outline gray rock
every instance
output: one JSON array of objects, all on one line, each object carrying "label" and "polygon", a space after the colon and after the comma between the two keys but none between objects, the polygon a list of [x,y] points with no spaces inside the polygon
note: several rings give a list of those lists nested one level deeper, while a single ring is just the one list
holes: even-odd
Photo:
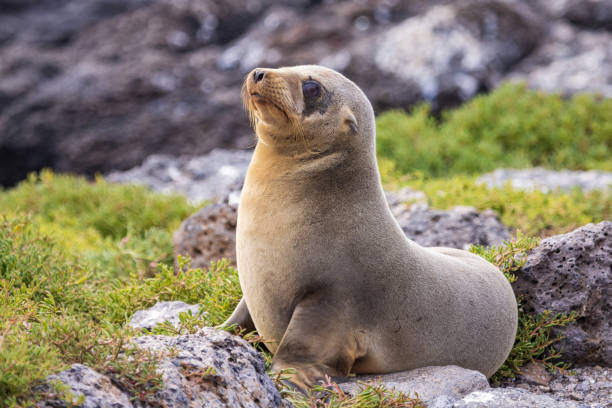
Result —
[{"label": "gray rock", "polygon": [[386,387],[413,396],[417,393],[419,397],[428,406],[445,403],[459,399],[473,391],[489,389],[489,385],[485,376],[480,372],[455,366],[432,366],[406,371],[382,375],[358,376],[349,380],[341,379],[337,381],[343,391],[354,396],[359,387],[358,382],[380,381]]},{"label": "gray rock", "polygon": [[129,324],[132,328],[138,328],[151,329],[157,325],[166,321],[178,328],[180,324],[179,315],[181,313],[186,313],[190,311],[193,315],[197,315],[200,309],[200,305],[190,305],[180,301],[164,301],[156,303],[152,308],[135,312]]},{"label": "gray rock", "polygon": [[458,206],[446,211],[431,209],[424,203],[417,203],[408,208],[398,207],[393,211],[396,218],[407,237],[424,246],[443,246],[466,249],[473,245],[479,245],[488,246],[501,244],[510,237],[509,230],[499,220],[496,213],[490,209],[480,213],[473,207]]},{"label": "gray rock", "polygon": [[192,267],[206,269],[210,266],[211,262],[226,258],[235,265],[236,259],[236,239],[237,207],[226,203],[216,203],[205,207],[185,220],[174,234],[175,258],[179,255],[186,255],[190,257]]},{"label": "gray rock", "polygon": [[553,191],[557,189],[564,190],[569,190],[575,188],[579,188],[585,191],[596,190],[606,190],[612,188],[612,172],[596,171],[577,171],[563,170],[559,171],[549,170],[543,168],[521,169],[507,169],[501,168],[477,178],[477,183],[484,183],[490,188],[496,188],[503,187],[506,183],[510,183],[513,188],[527,191],[538,190],[545,192]]},{"label": "gray rock", "polygon": [[158,363],[158,369],[162,374],[164,387],[156,396],[157,400],[162,401],[169,407],[203,407],[212,408],[241,407],[250,408],[267,407],[271,408],[284,406],[280,394],[267,374],[264,359],[244,339],[226,332],[209,328],[204,328],[196,334],[173,337],[163,336],[145,336],[134,339],[138,347],[156,352],[165,352],[171,349],[175,352]]},{"label": "gray rock", "polygon": [[251,151],[215,149],[208,154],[190,157],[175,157],[164,155],[154,155],[147,158],[142,165],[123,172],[117,171],[111,173],[106,176],[107,180],[114,182],[144,184],[159,192],[178,193],[186,196],[194,203],[229,199],[233,204],[237,204],[240,190],[252,155]]},{"label": "gray rock", "polygon": [[529,253],[525,265],[516,272],[517,279],[513,286],[516,296],[523,296],[523,306],[526,311],[540,313],[547,310],[557,313],[577,313],[577,321],[563,328],[555,328],[554,333],[565,337],[556,345],[563,353],[563,360],[581,365],[590,364],[612,365],[612,222],[604,221],[597,224],[589,224],[569,233],[543,239],[539,246]]},{"label": "gray rock", "polygon": [[532,14],[517,2],[513,3],[498,1],[468,1],[434,7],[424,14],[406,20],[383,34],[374,56],[378,68],[385,72],[392,73],[403,79],[417,84],[423,96],[429,100],[454,99],[455,103],[468,99],[481,89],[492,85],[492,81],[536,47],[541,39],[541,28]]},{"label": "gray rock", "polygon": [[408,187],[404,187],[397,191],[393,191],[385,192],[386,199],[394,215],[400,214],[407,209],[409,209],[409,205],[416,202],[426,202],[427,198],[422,191],[418,191]]},{"label": "gray rock", "polygon": [[612,97],[612,45],[612,33],[605,31],[580,30],[574,26],[566,23],[552,21],[552,26],[546,40],[540,47],[514,67],[511,73],[502,79],[510,79],[526,81],[529,87],[549,92],[554,92],[566,94],[585,92],[600,94],[608,98]]},{"label": "gray rock", "polygon": [[512,379],[508,378],[503,380],[501,386],[506,387],[521,387],[533,393],[540,394],[545,393],[556,399],[571,399],[580,401],[590,408],[610,408],[610,397],[612,394],[612,368],[608,368],[597,366],[591,366],[589,367],[572,367],[571,370],[555,370],[547,374],[551,377],[549,384],[549,390],[543,391],[539,385],[520,377]]},{"label": "gray rock", "polygon": [[570,0],[564,13],[564,17],[573,23],[593,29],[594,28],[604,28],[612,31],[612,2],[604,0]]},{"label": "gray rock", "polygon": [[[88,367],[80,364],[73,364],[71,368],[54,375],[49,376],[46,381],[49,383],[59,381],[69,388],[74,395],[74,399],[72,402],[76,403],[81,396],[85,397],[84,403],[79,407],[88,408],[131,408],[132,406],[129,397],[112,384],[109,378],[100,374]],[[37,407],[42,408],[50,408],[71,407],[71,404],[67,404],[59,399],[55,399],[50,394],[46,399],[37,403]],[[44,385],[40,391],[52,392],[50,385]]]},{"label": "gray rock", "polygon": [[571,401],[565,400],[557,400],[549,396],[531,393],[525,390],[516,388],[495,388],[471,393],[447,408],[530,408],[577,408],[584,407],[584,405]]}]

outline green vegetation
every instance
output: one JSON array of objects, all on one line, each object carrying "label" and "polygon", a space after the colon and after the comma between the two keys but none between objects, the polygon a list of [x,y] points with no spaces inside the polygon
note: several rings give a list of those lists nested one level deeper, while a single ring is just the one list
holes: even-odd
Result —
[{"label": "green vegetation", "polygon": [[566,100],[560,96],[527,90],[523,85],[507,83],[489,94],[477,97],[459,108],[442,114],[439,122],[430,115],[430,108],[426,104],[416,107],[409,115],[395,110],[379,116],[377,122],[377,148],[379,157],[391,160],[396,163],[398,170],[404,173],[419,171],[427,177],[441,177],[460,174],[477,174],[503,167],[520,168],[538,166],[553,168],[612,170],[612,120],[612,100],[589,95],[578,95]]},{"label": "green vegetation", "polygon": [[236,271],[223,261],[205,271],[194,269],[175,275],[172,265],[171,232],[194,210],[183,198],[155,194],[143,188],[111,185],[101,180],[91,183],[81,178],[55,175],[45,171],[40,177],[33,177],[16,188],[0,194],[0,335],[0,406],[29,405],[35,398],[30,389],[51,373],[63,370],[73,363],[83,363],[109,375],[136,398],[146,401],[162,382],[154,368],[159,357],[128,346],[130,336],[139,334],[125,326],[135,310],[150,307],[160,300],[179,300],[203,304],[208,314],[201,316],[185,316],[185,321],[198,319],[201,325],[219,325],[238,302],[240,294]]}]

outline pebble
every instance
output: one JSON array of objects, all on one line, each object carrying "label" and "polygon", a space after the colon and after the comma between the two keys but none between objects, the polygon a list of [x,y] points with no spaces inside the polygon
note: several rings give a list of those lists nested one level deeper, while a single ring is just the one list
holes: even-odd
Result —
[{"label": "pebble", "polygon": [[612,369],[608,367],[593,366],[589,367],[573,368],[563,372],[557,371],[550,373],[551,379],[549,386],[533,385],[528,383],[524,380],[518,379],[508,379],[493,387],[515,387],[524,389],[534,393],[541,394],[545,393],[554,398],[559,400],[568,399],[579,401],[586,407],[593,408],[608,408],[612,407]]}]

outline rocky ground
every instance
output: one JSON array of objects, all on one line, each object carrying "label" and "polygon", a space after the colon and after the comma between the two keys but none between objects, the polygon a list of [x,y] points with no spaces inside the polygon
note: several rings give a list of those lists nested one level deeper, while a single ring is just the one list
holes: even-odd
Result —
[{"label": "rocky ground", "polygon": [[539,395],[548,395],[558,399],[564,399],[579,402],[582,406],[594,408],[603,408],[610,407],[612,403],[612,367],[592,366],[591,367],[573,368],[567,371],[558,371],[548,372],[540,368],[536,371],[541,374],[537,377],[533,375],[520,376],[513,380],[508,380],[501,383],[499,387],[517,387]]},{"label": "rocky ground", "polygon": [[318,63],[342,71],[364,89],[377,111],[393,108],[406,108],[426,99],[437,109],[454,106],[508,79],[526,80],[533,88],[570,93],[589,91],[612,96],[611,2],[592,0],[471,0],[463,2],[408,0],[325,1],[303,0],[69,0],[0,0],[0,185],[9,185],[23,178],[27,172],[45,167],[88,174],[129,169],[153,154],[203,154],[217,147],[250,147],[254,141],[240,102],[241,79],[252,67]]}]

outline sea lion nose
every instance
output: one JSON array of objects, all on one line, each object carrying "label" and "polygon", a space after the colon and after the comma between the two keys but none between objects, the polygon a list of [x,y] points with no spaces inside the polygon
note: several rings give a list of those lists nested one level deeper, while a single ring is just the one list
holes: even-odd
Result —
[{"label": "sea lion nose", "polygon": [[253,77],[255,82],[256,83],[264,79],[265,73],[263,70],[259,70],[255,69],[253,73]]}]

